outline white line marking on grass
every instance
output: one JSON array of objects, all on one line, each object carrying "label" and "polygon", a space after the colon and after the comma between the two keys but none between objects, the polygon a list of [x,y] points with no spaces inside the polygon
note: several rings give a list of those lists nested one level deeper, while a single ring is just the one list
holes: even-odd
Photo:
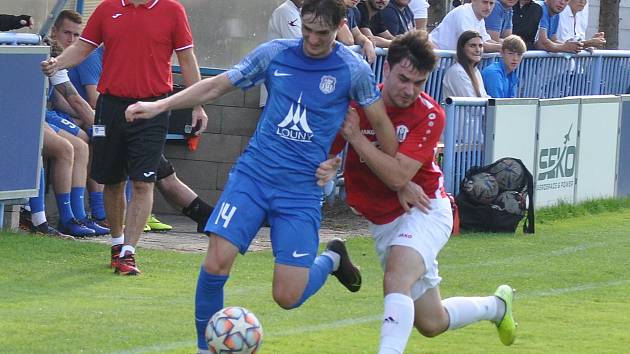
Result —
[{"label": "white line marking on grass", "polygon": [[[447,264],[439,267],[442,269],[460,269],[464,268],[467,269],[473,267],[496,266],[504,266],[507,264],[513,264],[525,261],[529,261],[541,258],[546,258],[552,256],[557,257],[595,248],[606,248],[611,247],[611,243],[600,242],[595,243],[584,243],[573,246],[553,250],[548,253],[544,253],[525,255],[503,258],[499,258],[491,260],[461,264]],[[630,240],[616,243],[613,246],[619,246],[630,242]]]},{"label": "white line marking on grass", "polygon": [[[630,279],[626,280],[603,282],[587,283],[565,288],[558,288],[543,290],[537,290],[529,292],[516,292],[516,299],[531,298],[562,295],[567,293],[578,292],[596,289],[630,285]],[[283,337],[285,336],[345,327],[353,325],[380,321],[382,314],[371,315],[315,325],[298,327],[280,332],[271,331],[266,334],[275,337]],[[114,354],[139,354],[179,349],[189,347],[195,344],[190,341],[180,341],[176,342],[163,344],[157,344],[150,346],[137,348],[127,351],[112,352]]]}]

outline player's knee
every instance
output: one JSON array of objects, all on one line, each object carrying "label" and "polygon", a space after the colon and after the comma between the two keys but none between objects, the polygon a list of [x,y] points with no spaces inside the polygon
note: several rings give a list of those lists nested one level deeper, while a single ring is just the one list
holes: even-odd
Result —
[{"label": "player's knee", "polygon": [[448,318],[445,319],[440,316],[439,318],[435,318],[425,319],[424,318],[416,319],[414,325],[417,330],[424,336],[430,338],[435,337],[446,331],[448,327]]},{"label": "player's knee", "polygon": [[205,258],[203,265],[205,271],[210,274],[221,275],[228,275],[230,270],[230,263],[224,260],[219,257],[214,257],[210,258]]},{"label": "player's knee", "polygon": [[57,145],[56,149],[55,150],[55,158],[60,160],[69,161],[71,164],[74,159],[74,149],[72,145],[68,140],[62,139]]},{"label": "player's knee", "polygon": [[300,306],[302,302],[300,302],[303,290],[292,289],[291,287],[285,287],[279,288],[277,287],[273,289],[273,296],[274,300],[281,308],[289,310]]},{"label": "player's knee", "polygon": [[134,181],[132,182],[133,194],[137,193],[144,194],[152,192],[153,187],[153,183],[147,182],[138,181]]},{"label": "player's knee", "polygon": [[392,292],[401,293],[409,293],[413,284],[417,279],[413,279],[408,275],[401,272],[387,270],[384,274],[383,286],[386,293],[394,293]]}]

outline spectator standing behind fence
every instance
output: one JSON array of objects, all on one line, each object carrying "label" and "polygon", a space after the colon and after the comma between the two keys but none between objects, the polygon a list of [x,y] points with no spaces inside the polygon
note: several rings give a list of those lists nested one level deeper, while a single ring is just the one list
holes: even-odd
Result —
[{"label": "spectator standing behind fence", "polygon": [[359,30],[378,47],[385,48],[389,47],[390,42],[393,37],[391,33],[387,30],[383,21],[382,12],[387,6],[389,4],[389,0],[366,0],[357,4],[357,8],[360,13]]},{"label": "spectator standing behind fence", "polygon": [[489,97],[486,92],[481,74],[478,68],[478,66],[481,61],[483,52],[483,44],[481,35],[475,31],[465,31],[460,36],[457,43],[456,58],[457,62],[452,65],[447,71],[443,80],[443,97]]},{"label": "spectator standing behind fence", "polygon": [[536,49],[534,44],[540,21],[542,14],[542,8],[539,4],[532,0],[519,0],[513,7],[513,15],[512,19],[513,25],[512,33],[521,37],[525,42],[528,50]]},{"label": "spectator standing behind fence", "polygon": [[414,17],[415,28],[419,30],[427,30],[428,9],[430,6],[427,0],[410,0],[408,5],[412,12]]},{"label": "spectator standing behind fence", "polygon": [[570,0],[568,6],[559,14],[558,35],[558,40],[564,42],[574,40],[583,41],[584,48],[602,48],[606,42],[604,32],[598,32],[590,39],[586,40],[586,33],[588,25],[588,11],[587,0]]},{"label": "spectator standing behind fence", "polygon": [[[161,113],[157,119],[127,124],[123,114],[127,106],[141,99],[153,101],[172,92],[171,56],[175,52],[181,67],[185,85],[190,86],[201,79],[193,49],[193,40],[184,7],[174,0],[105,0],[100,3],[90,18],[80,38],[57,58],[42,62],[42,69],[48,76],[60,69],[75,66],[85,59],[99,45],[104,44],[103,71],[98,87],[100,94],[97,105],[97,121],[92,139],[94,154],[92,166],[92,178],[105,185],[105,199],[106,213],[112,229],[112,258],[116,273],[123,275],[136,275],[140,273],[135,261],[135,248],[148,218],[153,202],[153,188],[168,128],[168,112]],[[207,116],[200,105],[193,108],[192,125],[204,130],[207,123]],[[132,181],[133,191],[128,209],[126,205],[124,192],[127,176]]]},{"label": "spectator standing behind fence", "polygon": [[286,0],[273,11],[268,23],[268,28],[267,39],[271,40],[279,38],[297,38],[301,37],[301,26],[300,9],[303,3],[303,0]]},{"label": "spectator standing behind fence", "polygon": [[390,34],[394,36],[402,34],[415,29],[414,15],[408,5],[409,5],[410,0],[391,0],[387,7],[381,11],[381,15],[386,28]]},{"label": "spectator standing behind fence", "polygon": [[495,41],[500,42],[500,40],[512,34],[513,22],[513,7],[517,2],[519,0],[497,0],[492,12],[485,20],[486,29],[491,38]]},{"label": "spectator standing behind fence", "polygon": [[376,54],[374,44],[359,30],[358,25],[361,15],[356,6],[359,0],[344,0],[344,4],[346,5],[346,23],[340,27],[337,33],[337,40],[346,45],[358,45],[361,47],[366,58],[369,63],[373,63],[376,58]]},{"label": "spectator standing behind fence", "polygon": [[472,3],[459,6],[447,14],[437,28],[434,29],[428,36],[437,49],[448,50],[456,50],[458,41],[463,32],[469,30],[478,32],[481,37],[485,52],[499,52],[501,47],[499,43],[492,40],[486,30],[484,18],[489,16],[495,4],[495,0],[473,0]]},{"label": "spectator standing behind fence", "polygon": [[538,49],[550,52],[558,52],[577,53],[583,49],[583,42],[574,39],[563,42],[558,39],[559,14],[564,10],[568,3],[568,0],[546,0],[543,2],[539,2],[542,9],[542,13],[535,42],[535,47]]},{"label": "spectator standing behind fence", "polygon": [[31,16],[27,15],[17,15],[0,14],[0,31],[8,31],[25,27],[33,28],[34,22]]},{"label": "spectator standing behind fence", "polygon": [[516,97],[518,86],[518,76],[516,70],[522,61],[523,55],[527,48],[523,40],[519,37],[515,35],[510,35],[502,41],[501,60],[497,61],[483,69],[481,73],[482,75],[484,86],[489,96],[495,98],[511,98]]}]

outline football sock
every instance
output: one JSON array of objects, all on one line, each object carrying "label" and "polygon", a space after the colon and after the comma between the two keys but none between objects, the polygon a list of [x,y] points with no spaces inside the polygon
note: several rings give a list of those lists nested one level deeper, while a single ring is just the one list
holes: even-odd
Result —
[{"label": "football sock", "polygon": [[61,224],[65,224],[75,217],[74,216],[71,206],[71,200],[70,193],[64,193],[60,194],[56,194],[55,196],[59,214],[59,219]]},{"label": "football sock", "polygon": [[40,212],[45,210],[45,180],[43,168],[40,173],[39,189],[37,197],[30,197],[29,202],[30,212],[33,213]]},{"label": "football sock", "polygon": [[210,318],[218,311],[223,308],[224,298],[224,286],[228,278],[228,275],[218,275],[207,273],[202,265],[199,274],[195,297],[195,323],[197,332],[198,348],[204,350],[209,350],[205,338],[205,331]]},{"label": "football sock", "polygon": [[499,308],[498,303],[503,301],[494,296],[488,296],[486,297],[454,297],[443,300],[442,303],[448,313],[450,322],[448,329],[451,330],[463,327],[469,324],[482,320],[497,321],[500,307]]},{"label": "football sock", "polygon": [[390,293],[384,297],[384,314],[381,328],[381,332],[379,354],[403,354],[406,345],[413,328],[414,316],[414,303],[410,296],[398,293]]},{"label": "football sock", "polygon": [[89,201],[92,219],[93,218],[97,220],[101,220],[106,219],[106,215],[104,207],[104,201],[103,192],[89,192]]},{"label": "football sock", "polygon": [[332,272],[338,270],[340,263],[340,255],[335,252],[329,250],[325,250],[327,251],[322,252],[321,256],[325,256],[330,258],[333,262]]},{"label": "football sock", "polygon": [[113,237],[111,238],[111,242],[112,246],[124,244],[124,235],[119,236],[121,237]]},{"label": "football sock", "polygon": [[31,213],[31,222],[34,226],[38,226],[44,223],[45,222],[47,222],[47,219],[44,211],[39,211],[41,212]]},{"label": "football sock", "polygon": [[121,249],[119,257],[121,258],[125,256],[126,254],[126,252],[130,252],[132,255],[135,254],[135,247],[134,247],[130,245],[124,245]]},{"label": "football sock", "polygon": [[78,220],[85,220],[87,217],[85,210],[84,197],[85,187],[72,187],[71,192],[71,206],[73,213]]},{"label": "football sock", "polygon": [[328,276],[333,270],[333,262],[331,258],[321,254],[320,256],[316,257],[314,263],[310,268],[308,281],[302,295],[296,304],[292,305],[292,309],[298,307],[304,303],[307,299],[318,291],[324,284]]},{"label": "football sock", "polygon": [[198,223],[206,223],[209,217],[213,210],[213,207],[204,202],[200,197],[196,197],[190,204],[182,209],[182,213],[186,216],[190,218],[194,221]]}]

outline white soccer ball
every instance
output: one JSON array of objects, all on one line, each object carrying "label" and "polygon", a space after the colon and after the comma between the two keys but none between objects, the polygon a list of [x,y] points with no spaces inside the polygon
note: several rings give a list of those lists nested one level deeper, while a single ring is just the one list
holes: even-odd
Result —
[{"label": "white soccer ball", "polygon": [[214,314],[208,323],[205,334],[207,344],[211,352],[217,354],[242,353],[256,353],[262,344],[263,330],[259,321],[253,313],[246,309],[241,307],[227,307],[220,310]]}]

